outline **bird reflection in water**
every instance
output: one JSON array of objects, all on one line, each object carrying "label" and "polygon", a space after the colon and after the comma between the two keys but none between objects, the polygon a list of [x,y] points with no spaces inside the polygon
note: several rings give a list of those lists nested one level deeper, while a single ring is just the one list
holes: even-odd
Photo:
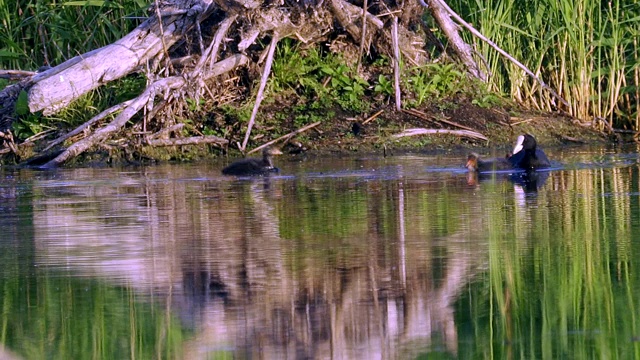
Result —
[{"label": "bird reflection in water", "polygon": [[521,187],[525,193],[534,193],[543,187],[549,176],[549,171],[519,171],[515,172],[501,172],[489,173],[467,172],[467,184],[471,186],[476,186],[485,181],[494,180],[509,180],[515,185]]}]

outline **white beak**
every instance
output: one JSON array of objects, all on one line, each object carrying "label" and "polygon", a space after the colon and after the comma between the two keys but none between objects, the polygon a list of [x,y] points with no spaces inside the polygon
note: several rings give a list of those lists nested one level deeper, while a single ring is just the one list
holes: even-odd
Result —
[{"label": "white beak", "polygon": [[516,145],[514,146],[513,153],[514,155],[523,149],[523,145],[524,137],[525,136],[521,135],[517,138]]}]

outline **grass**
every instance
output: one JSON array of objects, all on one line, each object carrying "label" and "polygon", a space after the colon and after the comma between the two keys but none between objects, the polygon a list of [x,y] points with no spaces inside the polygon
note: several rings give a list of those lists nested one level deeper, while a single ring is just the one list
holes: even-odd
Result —
[{"label": "grass", "polygon": [[[477,0],[473,2],[454,1],[451,5],[469,22],[475,25],[481,32],[540,76],[571,104],[565,110],[574,116],[585,121],[596,119],[618,127],[631,127],[638,129],[640,122],[638,89],[640,79],[638,71],[640,64],[637,40],[640,29],[640,7],[629,2],[603,2],[591,0],[567,1],[544,0],[535,2],[526,1],[506,2],[495,0]],[[469,40],[485,60],[490,77],[491,90],[506,93],[511,97],[528,106],[544,110],[554,110],[558,101],[515,66],[508,62],[484,42],[467,35]]]},{"label": "grass", "polygon": [[146,2],[141,0],[125,0],[117,2],[105,1],[77,1],[55,2],[40,0],[20,0],[16,1],[0,0],[0,45],[0,68],[11,69],[29,69],[34,70],[44,65],[57,65],[70,58],[111,43],[119,39],[129,32],[142,21],[136,17],[145,17]]}]

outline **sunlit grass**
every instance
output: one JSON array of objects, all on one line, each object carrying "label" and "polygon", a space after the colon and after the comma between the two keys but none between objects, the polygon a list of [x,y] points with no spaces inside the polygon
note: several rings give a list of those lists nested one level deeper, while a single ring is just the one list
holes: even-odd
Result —
[{"label": "sunlit grass", "polygon": [[[570,1],[506,2],[494,0],[478,0],[474,3],[454,2],[454,7],[459,11],[485,35],[540,76],[571,104],[564,110],[585,121],[598,119],[617,126],[637,126],[640,117],[637,106],[638,68],[637,36],[640,30],[640,7],[631,3],[617,2],[602,2],[590,0]],[[550,93],[541,89],[537,83],[523,74],[521,70],[501,57],[485,43],[469,36],[468,38],[486,61],[493,90],[506,92],[514,98],[534,108],[552,111],[559,103]]]},{"label": "sunlit grass", "polygon": [[34,70],[44,65],[54,66],[75,56],[106,45],[118,40],[138,25],[141,20],[134,17],[143,16],[148,3],[141,0],[129,0],[117,2],[105,1],[73,1],[55,2],[40,0],[26,0],[12,1],[0,0],[0,64],[0,68]]}]

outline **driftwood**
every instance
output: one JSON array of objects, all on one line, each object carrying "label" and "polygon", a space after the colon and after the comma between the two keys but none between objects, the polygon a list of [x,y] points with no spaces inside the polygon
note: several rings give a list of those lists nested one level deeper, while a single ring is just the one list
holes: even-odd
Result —
[{"label": "driftwood", "polygon": [[366,119],[362,122],[362,125],[366,125],[368,123],[372,121],[378,117],[383,113],[384,113],[384,110],[379,110],[379,111],[375,113]]},{"label": "driftwood", "polygon": [[193,17],[206,18],[213,9],[203,1],[198,7],[194,6],[190,9],[191,13],[185,9],[168,9],[163,12],[162,22],[158,17],[152,17],[126,36],[112,44],[71,59],[58,66],[36,75],[31,81],[34,85],[29,88],[29,107],[31,112],[42,111],[44,115],[53,114],[62,109],[79,96],[106,83],[118,79],[135,71],[149,62],[156,61],[164,56],[163,49],[170,46],[183,37],[184,33],[190,29],[195,22]]},{"label": "driftwood", "polygon": [[86,130],[91,126],[101,120],[114,113],[119,111],[128,106],[132,102],[131,101],[126,101],[103,111],[78,127],[72,131],[50,142],[41,152],[45,152],[54,147],[62,143],[73,136],[77,135]]},{"label": "driftwood", "polygon": [[482,140],[487,141],[489,139],[480,133],[474,131],[464,130],[433,129],[419,128],[410,128],[412,129],[407,129],[400,133],[392,135],[393,138],[398,138],[414,136],[420,135],[443,134],[447,134],[456,136]]},{"label": "driftwood", "polygon": [[14,70],[0,70],[0,79],[5,79],[13,81],[19,81],[33,77],[33,76],[37,73],[32,71]]},{"label": "driftwood", "polygon": [[394,59],[393,63],[394,71],[394,80],[395,98],[396,110],[400,111],[402,107],[401,104],[400,74],[400,54],[398,40],[398,21],[397,17],[393,16],[392,23],[392,44],[394,51]]},{"label": "driftwood", "polygon": [[437,119],[431,119],[423,112],[413,109],[403,109],[402,111],[406,113],[417,117],[424,120],[432,122],[441,122],[451,126],[471,131],[475,131],[475,129],[465,126],[449,120],[439,118]]},{"label": "driftwood", "polygon": [[242,144],[240,148],[241,151],[244,152],[253,126],[255,121],[259,106],[262,100],[265,87],[270,73],[276,46],[279,39],[278,35],[275,34],[271,42],[268,53],[266,62],[261,79],[258,92],[256,98],[246,133]]}]

